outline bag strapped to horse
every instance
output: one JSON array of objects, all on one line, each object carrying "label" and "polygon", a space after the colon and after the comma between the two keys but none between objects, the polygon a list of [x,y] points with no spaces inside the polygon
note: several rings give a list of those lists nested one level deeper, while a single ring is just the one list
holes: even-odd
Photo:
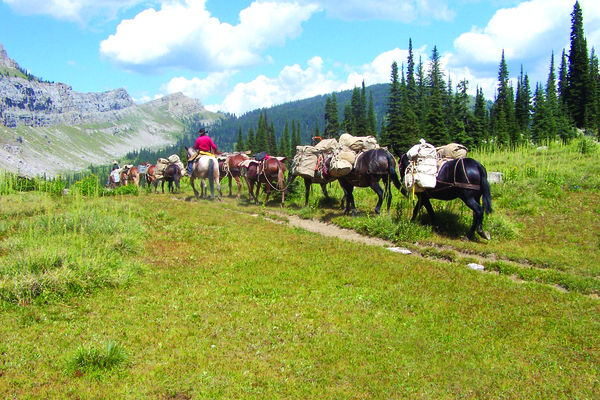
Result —
[{"label": "bag strapped to horse", "polygon": [[[454,167],[454,182],[450,183],[451,182],[445,182],[436,180],[437,183],[441,183],[447,185],[449,185],[442,188],[428,189],[430,191],[436,191],[441,190],[448,189],[452,187],[457,187],[472,190],[479,191],[481,187],[480,185],[471,184],[468,177],[466,170],[464,166],[464,158],[459,158],[456,163]],[[467,183],[456,182],[457,170],[459,162],[460,164]]]}]

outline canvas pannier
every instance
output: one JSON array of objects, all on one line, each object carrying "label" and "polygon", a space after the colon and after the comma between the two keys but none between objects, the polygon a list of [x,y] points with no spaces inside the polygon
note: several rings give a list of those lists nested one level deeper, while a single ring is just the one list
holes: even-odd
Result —
[{"label": "canvas pannier", "polygon": [[356,159],[356,153],[349,149],[344,146],[340,145],[336,150],[333,155],[330,164],[330,168],[329,172],[332,176],[336,177],[340,177],[348,174],[352,171],[354,163]]},{"label": "canvas pannier", "polygon": [[154,175],[156,179],[162,179],[165,169],[168,167],[169,163],[168,159],[160,158],[159,158],[155,166]]},{"label": "canvas pannier", "polygon": [[437,169],[437,152],[435,147],[421,139],[421,143],[412,147],[407,153],[410,162],[405,172],[404,182],[407,188],[416,192],[424,191],[426,189],[436,187]]},{"label": "canvas pannier", "polygon": [[293,175],[302,177],[313,178],[316,170],[318,159],[319,150],[313,146],[296,146],[296,155],[294,156],[293,165],[294,165],[292,173]]},{"label": "canvas pannier", "polygon": [[441,147],[436,148],[437,153],[438,157],[444,159],[444,158],[449,159],[457,159],[467,157],[468,149],[463,145],[455,143],[451,143]]},{"label": "canvas pannier", "polygon": [[330,138],[332,139],[324,139],[317,143],[314,147],[319,150],[326,153],[330,153],[334,151],[338,146],[338,141],[334,138]]},{"label": "canvas pannier", "polygon": [[377,142],[376,138],[374,136],[358,137],[353,136],[347,133],[340,135],[339,144],[345,146],[357,153],[368,150],[375,149],[380,147]]}]

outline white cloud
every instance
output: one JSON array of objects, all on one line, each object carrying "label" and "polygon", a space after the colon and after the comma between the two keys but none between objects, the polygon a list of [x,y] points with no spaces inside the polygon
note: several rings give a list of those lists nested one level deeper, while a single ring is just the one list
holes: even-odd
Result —
[{"label": "white cloud", "polygon": [[272,79],[262,75],[250,82],[237,84],[231,93],[227,95],[221,104],[208,105],[206,108],[213,111],[225,111],[239,115],[254,109],[271,106],[287,102],[325,94],[337,91],[343,82],[337,80],[331,71],[324,72],[323,60],[319,57],[313,57],[308,63],[308,67],[304,70],[298,65],[285,66],[276,78]]},{"label": "white cloud", "polygon": [[348,20],[371,20],[375,19],[395,21],[406,23],[417,21],[442,20],[448,21],[453,19],[455,14],[448,6],[449,1],[445,0],[372,0],[368,1],[362,0],[347,0],[343,1],[335,0],[301,0],[306,3],[313,3],[317,2],[321,7],[327,10],[327,16]]},{"label": "white cloud", "polygon": [[127,69],[142,70],[176,66],[198,71],[231,70],[256,65],[262,62],[261,52],[274,45],[283,45],[288,38],[296,38],[302,31],[301,23],[307,20],[318,8],[314,5],[301,6],[296,3],[256,2],[240,12],[240,23],[234,26],[219,21],[206,10],[204,0],[186,0],[185,3],[165,3],[159,11],[148,9],[140,13],[132,19],[121,21],[115,34],[100,43],[101,54]]},{"label": "white cloud", "polygon": [[181,92],[190,98],[204,99],[212,95],[225,92],[228,88],[228,79],[236,73],[234,72],[222,72],[220,73],[211,73],[205,79],[195,78],[189,80],[183,77],[172,78],[169,82],[161,86],[161,92],[168,94],[171,94]]},{"label": "white cloud", "polygon": [[6,4],[10,6],[15,12],[25,15],[47,15],[55,19],[78,22],[84,22],[93,19],[100,19],[104,18],[109,19],[114,18],[119,10],[129,9],[135,5],[147,1],[143,0],[1,0]]}]

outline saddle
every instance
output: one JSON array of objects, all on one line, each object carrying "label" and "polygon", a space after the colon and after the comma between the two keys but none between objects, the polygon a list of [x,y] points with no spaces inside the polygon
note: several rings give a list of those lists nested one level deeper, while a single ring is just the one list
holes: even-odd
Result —
[{"label": "saddle", "polygon": [[192,162],[198,160],[201,156],[205,155],[208,156],[215,156],[212,153],[203,151],[198,151],[197,153],[190,158],[188,158],[188,162]]}]

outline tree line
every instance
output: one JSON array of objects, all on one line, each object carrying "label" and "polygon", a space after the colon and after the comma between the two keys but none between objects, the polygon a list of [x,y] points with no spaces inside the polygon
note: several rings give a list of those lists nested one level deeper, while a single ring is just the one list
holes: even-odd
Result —
[{"label": "tree line", "polygon": [[[515,87],[510,79],[504,52],[500,59],[497,88],[493,101],[486,99],[481,88],[477,87],[475,97],[468,94],[469,82],[463,78],[455,87],[450,77],[446,79],[440,60],[440,55],[435,45],[428,61],[415,60],[411,38],[409,42],[407,59],[400,69],[396,61],[391,65],[391,83],[370,86],[368,91],[364,84],[351,90],[252,111],[240,117],[230,115],[209,126],[211,136],[222,151],[249,151],[253,153],[264,151],[272,155],[294,157],[296,146],[310,144],[313,137],[338,138],[344,131],[356,136],[375,135],[382,146],[387,146],[394,155],[399,156],[423,138],[437,146],[453,142],[461,143],[470,148],[486,145],[498,148],[516,146],[523,143],[541,143],[557,140],[568,141],[577,135],[578,130],[597,135],[600,130],[600,77],[598,57],[593,47],[589,53],[583,27],[583,12],[577,1],[571,14],[570,50],[562,50],[557,69],[554,51],[550,56],[549,74],[546,82],[531,83],[527,73],[521,68]],[[199,128],[207,125],[199,116],[191,116],[184,121],[186,127],[182,138],[173,146],[160,153],[184,153],[183,145],[192,146]],[[137,155],[151,156],[142,150]]]}]

